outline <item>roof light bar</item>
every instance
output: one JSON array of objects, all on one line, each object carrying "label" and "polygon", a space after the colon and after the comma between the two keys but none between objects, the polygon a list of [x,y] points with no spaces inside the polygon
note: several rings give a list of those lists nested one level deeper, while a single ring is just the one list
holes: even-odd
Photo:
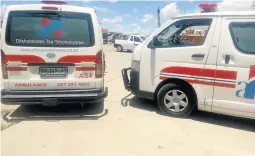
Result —
[{"label": "roof light bar", "polygon": [[48,4],[61,5],[67,5],[67,3],[63,1],[49,1],[45,0],[47,1],[43,0],[40,2],[43,4]]},{"label": "roof light bar", "polygon": [[217,11],[217,4],[200,4],[199,6],[201,10],[202,8],[202,12],[213,12]]}]

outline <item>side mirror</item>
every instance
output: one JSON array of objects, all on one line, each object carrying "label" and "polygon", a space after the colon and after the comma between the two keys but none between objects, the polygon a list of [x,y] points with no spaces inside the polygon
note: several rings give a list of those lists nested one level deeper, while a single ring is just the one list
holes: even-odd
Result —
[{"label": "side mirror", "polygon": [[159,41],[158,40],[158,36],[154,36],[152,40],[152,42],[151,47],[154,48],[157,46]]}]

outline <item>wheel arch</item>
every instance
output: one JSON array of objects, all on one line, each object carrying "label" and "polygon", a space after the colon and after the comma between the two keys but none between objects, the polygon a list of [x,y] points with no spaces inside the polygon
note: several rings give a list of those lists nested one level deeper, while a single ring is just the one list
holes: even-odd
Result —
[{"label": "wheel arch", "polygon": [[115,44],[114,42],[114,48],[115,48],[119,47],[117,46],[121,44]]}]

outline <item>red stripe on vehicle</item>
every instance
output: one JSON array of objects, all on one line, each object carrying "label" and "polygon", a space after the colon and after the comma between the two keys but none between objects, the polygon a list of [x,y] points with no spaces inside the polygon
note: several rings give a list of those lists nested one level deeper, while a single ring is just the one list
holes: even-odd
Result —
[{"label": "red stripe on vehicle", "polygon": [[76,71],[94,71],[95,69],[95,67],[76,67]]},{"label": "red stripe on vehicle", "polygon": [[250,68],[249,79],[253,78],[254,76],[255,78],[255,65],[254,65],[250,66]]},{"label": "red stripe on vehicle", "polygon": [[27,71],[27,67],[7,67],[7,71]]},{"label": "red stripe on vehicle", "polygon": [[169,77],[164,76],[160,76],[160,80],[165,80],[169,78]]},{"label": "red stripe on vehicle", "polygon": [[71,55],[69,56],[65,56],[61,58],[56,62],[61,63],[74,63],[89,62],[94,62],[96,60],[96,56],[94,55]]},{"label": "red stripe on vehicle", "polygon": [[195,76],[210,77],[214,78],[215,76],[216,78],[229,79],[236,80],[237,76],[237,72],[235,71],[218,70],[212,69],[195,68],[187,67],[180,67],[174,66],[172,67],[168,67],[161,70],[161,72],[177,74],[190,75]]},{"label": "red stripe on vehicle", "polygon": [[[215,86],[229,88],[234,88],[236,87],[235,84],[222,83],[216,82],[210,82],[198,80],[183,79],[181,79],[188,82],[192,84],[200,84],[204,85]],[[163,80],[167,79],[170,77],[160,76],[160,79]]]},{"label": "red stripe on vehicle", "polygon": [[222,83],[218,82],[211,82],[196,80],[186,80],[187,82],[197,84],[207,85],[211,86],[215,86],[229,88],[235,88],[236,87],[235,84]]},{"label": "red stripe on vehicle", "polygon": [[6,60],[8,61],[12,61],[26,63],[45,63],[45,60],[40,57],[32,55],[6,55]]}]

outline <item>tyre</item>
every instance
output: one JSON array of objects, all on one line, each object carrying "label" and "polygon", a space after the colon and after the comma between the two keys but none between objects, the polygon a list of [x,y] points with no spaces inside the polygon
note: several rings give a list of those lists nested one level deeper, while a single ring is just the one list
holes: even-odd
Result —
[{"label": "tyre", "polygon": [[170,83],[163,86],[159,91],[157,96],[157,100],[159,108],[165,115],[176,117],[184,117],[190,114],[194,109],[196,104],[195,97],[192,92],[188,89],[179,85]]},{"label": "tyre", "polygon": [[117,52],[122,52],[123,49],[121,45],[118,45],[117,48]]}]

